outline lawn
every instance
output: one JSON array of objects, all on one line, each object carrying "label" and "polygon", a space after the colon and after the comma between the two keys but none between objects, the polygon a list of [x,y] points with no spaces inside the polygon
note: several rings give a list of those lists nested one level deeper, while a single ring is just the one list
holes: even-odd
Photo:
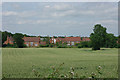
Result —
[{"label": "lawn", "polygon": [[[65,63],[59,69],[59,73],[62,74],[69,74],[70,68],[71,67],[73,67],[75,71],[74,72],[78,74],[78,78],[82,78],[86,77],[87,78],[92,76],[92,75],[98,78],[118,78],[118,49],[113,48],[113,49],[108,48],[108,49],[105,48],[101,50],[96,51],[92,51],[91,48],[4,48],[2,49],[3,67],[3,77],[8,78],[33,78],[37,77],[34,72],[33,70],[37,71],[40,75],[38,76],[41,78],[45,77],[52,73],[52,68],[50,67],[54,67],[57,68],[60,64]],[[99,68],[100,66],[100,71],[98,72],[97,68]]]}]

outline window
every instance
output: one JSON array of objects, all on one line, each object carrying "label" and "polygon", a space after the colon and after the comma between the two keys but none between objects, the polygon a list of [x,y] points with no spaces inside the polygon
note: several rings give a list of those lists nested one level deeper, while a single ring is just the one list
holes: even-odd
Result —
[{"label": "window", "polygon": [[35,44],[35,46],[38,46],[38,44]]},{"label": "window", "polygon": [[71,45],[74,45],[74,42],[71,42]]},{"label": "window", "polygon": [[28,46],[29,46],[29,44],[25,44]]},{"label": "window", "polygon": [[30,42],[30,45],[33,46],[33,42]]}]

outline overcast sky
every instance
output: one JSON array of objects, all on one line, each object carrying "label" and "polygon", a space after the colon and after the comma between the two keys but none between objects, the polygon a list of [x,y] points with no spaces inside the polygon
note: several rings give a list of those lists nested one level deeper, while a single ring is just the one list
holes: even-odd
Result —
[{"label": "overcast sky", "polygon": [[107,3],[97,2],[99,3],[91,2],[68,2],[61,3],[49,2],[51,3],[47,2],[43,3],[44,2],[17,2],[19,3],[12,2],[8,2],[3,4],[3,13],[2,24],[2,28],[4,31],[6,30],[14,33],[17,32],[25,33],[31,35],[47,35],[54,36],[52,35],[59,36],[63,35],[70,36],[89,36],[90,34],[93,30],[94,25],[98,23],[107,28],[107,32],[110,33],[114,33],[112,34],[117,35],[118,33],[118,5],[117,1],[116,3],[111,2]]}]

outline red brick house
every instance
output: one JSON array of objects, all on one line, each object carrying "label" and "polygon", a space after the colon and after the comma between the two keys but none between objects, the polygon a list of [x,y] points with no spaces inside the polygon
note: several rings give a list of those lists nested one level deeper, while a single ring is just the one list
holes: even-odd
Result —
[{"label": "red brick house", "polygon": [[8,36],[7,35],[7,40],[3,43],[7,45],[8,44],[14,45],[12,44],[14,44],[14,40],[11,35],[10,37]]},{"label": "red brick house", "polygon": [[50,43],[52,43],[56,44],[58,42],[62,41],[62,43],[67,43],[67,45],[75,45],[75,43],[80,43],[81,39],[80,37],[71,37],[59,38],[54,38],[54,37],[50,39]]},{"label": "red brick house", "polygon": [[67,37],[66,36],[65,41],[67,44],[68,45],[75,45],[75,43],[80,43],[81,39],[81,37]]},{"label": "red brick house", "polygon": [[[41,44],[42,45],[46,45],[46,42],[45,41],[41,41],[40,38],[41,37],[23,37],[24,43],[27,47],[37,47]],[[13,46],[14,42],[14,39],[10,36],[11,37],[7,36],[7,40],[3,43],[6,44],[12,44]]]},{"label": "red brick house", "polygon": [[46,45],[46,41],[40,41],[41,46],[42,45]]},{"label": "red brick house", "polygon": [[54,38],[54,37],[50,39],[50,43],[55,44],[58,42],[62,41],[62,43],[67,43],[67,45],[75,45],[75,43],[80,43],[82,41],[89,41],[91,40],[87,37],[82,38],[82,39],[81,41],[81,37],[71,37],[59,38]]},{"label": "red brick house", "polygon": [[58,37],[60,38],[53,38],[55,37],[51,38],[50,41],[49,39],[50,43],[55,44],[58,42],[59,44],[60,41],[65,42],[65,39],[63,38]]},{"label": "red brick house", "polygon": [[25,43],[27,47],[38,47],[40,44],[40,37],[24,37],[23,39],[24,41],[24,45]]}]

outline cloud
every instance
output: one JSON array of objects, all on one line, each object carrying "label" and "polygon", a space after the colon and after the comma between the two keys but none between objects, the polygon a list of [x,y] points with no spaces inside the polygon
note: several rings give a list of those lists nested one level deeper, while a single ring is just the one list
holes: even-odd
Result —
[{"label": "cloud", "polygon": [[7,12],[3,12],[2,15],[5,16],[9,16],[18,15],[18,13],[13,11],[5,11]]},{"label": "cloud", "polygon": [[38,14],[36,13],[38,12],[32,11],[25,11],[21,12],[11,11],[6,11],[1,14],[4,16],[12,16],[25,17],[32,17]]},{"label": "cloud", "polygon": [[56,17],[62,17],[75,14],[75,11],[73,10],[69,10],[67,11],[59,12],[55,12],[51,14],[51,16]]},{"label": "cloud", "polygon": [[45,24],[53,22],[53,20],[37,20],[36,23],[39,24]]},{"label": "cloud", "polygon": [[50,8],[50,5],[46,5],[45,8]]},{"label": "cloud", "polygon": [[72,8],[72,6],[68,4],[55,4],[52,8],[56,10],[67,10]]},{"label": "cloud", "polygon": [[102,20],[98,22],[101,22],[99,23],[108,24],[117,24],[119,22],[116,20]]},{"label": "cloud", "polygon": [[19,24],[47,24],[53,22],[52,20],[20,20],[15,23]]},{"label": "cloud", "polygon": [[[31,27],[31,29],[35,28],[32,26],[38,27],[38,29],[43,29],[47,27],[49,33],[50,31],[53,32],[52,29],[59,30],[56,32],[60,32],[59,31],[64,34],[66,30],[71,30],[70,34],[75,33],[77,34],[77,32],[75,31],[79,30],[78,33],[79,34],[81,33],[79,32],[84,32],[84,30],[87,30],[92,31],[93,26],[97,23],[101,23],[100,24],[112,27],[112,28],[115,27],[117,23],[117,9],[118,9],[116,4],[112,3],[39,3],[40,5],[35,4],[37,3],[31,3],[17,4],[13,6],[10,6],[10,2],[8,7],[6,2],[6,7],[3,7],[3,16],[7,16],[8,17],[4,17],[4,22],[7,22],[3,25],[6,26],[6,25],[11,26],[6,29],[11,29],[12,26],[17,32],[17,28],[14,28],[17,26],[21,26],[27,28]],[[35,33],[38,31],[32,31]],[[10,21],[14,21],[10,23],[9,23]],[[38,33],[42,31],[43,30],[39,31],[38,32]],[[114,29],[111,29],[111,30],[112,31]],[[26,6],[27,4],[27,8]],[[23,24],[25,25],[22,25]],[[84,36],[84,33],[83,34]]]}]

